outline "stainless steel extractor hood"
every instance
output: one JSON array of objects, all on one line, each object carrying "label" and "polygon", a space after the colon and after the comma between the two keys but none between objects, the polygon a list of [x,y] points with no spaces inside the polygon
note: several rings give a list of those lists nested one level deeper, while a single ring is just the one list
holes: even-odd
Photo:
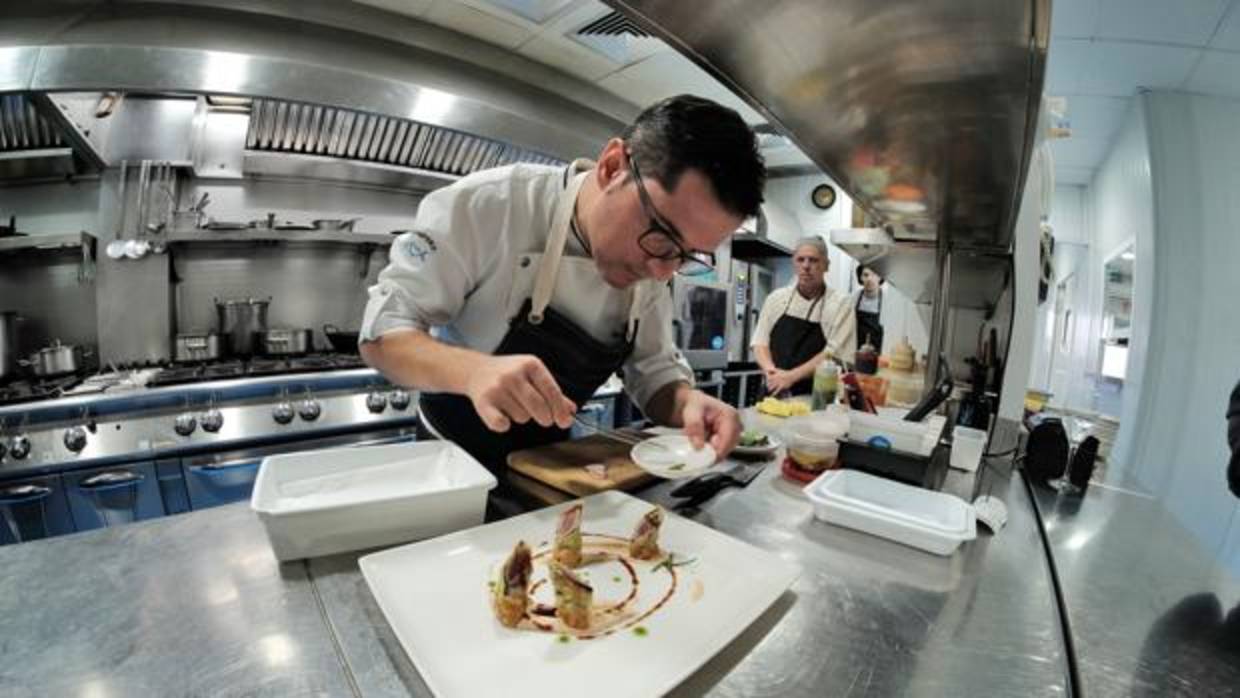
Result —
[{"label": "stainless steel extractor hood", "polygon": [[0,94],[0,181],[58,178],[78,174],[98,172],[103,167],[103,162],[93,144],[76,126],[68,109],[43,95],[34,93]]},{"label": "stainless steel extractor hood", "polygon": [[[905,253],[901,243],[911,243],[913,256],[926,257],[924,248],[942,242],[983,264],[1006,265],[1034,139],[1049,36],[1049,0],[802,0],[774,2],[735,0],[606,0],[643,27],[681,51],[746,100],[790,138],[888,232],[894,245],[886,261],[894,262]],[[987,272],[986,285],[996,276]]]}]

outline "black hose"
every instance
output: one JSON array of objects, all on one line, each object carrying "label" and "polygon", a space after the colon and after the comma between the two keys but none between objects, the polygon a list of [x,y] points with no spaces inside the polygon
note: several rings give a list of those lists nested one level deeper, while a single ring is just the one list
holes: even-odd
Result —
[{"label": "black hose", "polygon": [[1061,632],[1064,642],[1068,672],[1068,697],[1083,695],[1070,618],[1052,548],[1044,526],[1045,522],[1031,483],[1024,468],[1020,468],[1020,474],[1037,520],[1039,534],[1043,547],[1050,575],[1060,623]]}]

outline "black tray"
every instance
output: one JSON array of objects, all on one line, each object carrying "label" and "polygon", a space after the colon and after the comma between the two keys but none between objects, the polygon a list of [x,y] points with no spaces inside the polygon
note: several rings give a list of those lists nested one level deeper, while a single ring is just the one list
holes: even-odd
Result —
[{"label": "black tray", "polygon": [[942,443],[943,437],[953,424],[949,418],[939,436],[939,441],[929,455],[925,456],[895,449],[877,448],[862,442],[841,439],[839,457],[842,467],[858,470],[927,489],[940,490],[945,479],[950,457],[950,446]]}]

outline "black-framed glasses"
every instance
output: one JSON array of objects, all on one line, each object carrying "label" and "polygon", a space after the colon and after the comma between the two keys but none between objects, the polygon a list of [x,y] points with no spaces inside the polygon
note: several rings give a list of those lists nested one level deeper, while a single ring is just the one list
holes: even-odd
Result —
[{"label": "black-framed glasses", "polygon": [[636,185],[640,203],[644,213],[650,221],[650,225],[637,239],[639,247],[650,257],[665,261],[679,261],[678,274],[687,275],[698,275],[707,273],[715,269],[716,259],[714,253],[686,250],[681,241],[683,237],[671,224],[665,223],[655,207],[643,183],[640,171],[631,153],[626,151],[631,175]]}]

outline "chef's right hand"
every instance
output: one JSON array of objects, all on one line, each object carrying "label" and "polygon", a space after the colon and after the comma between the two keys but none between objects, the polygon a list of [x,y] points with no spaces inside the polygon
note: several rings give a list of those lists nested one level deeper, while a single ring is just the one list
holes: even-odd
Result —
[{"label": "chef's right hand", "polygon": [[573,402],[564,396],[554,378],[540,359],[532,355],[490,356],[479,365],[472,375],[466,388],[466,393],[484,424],[494,432],[506,432],[513,422],[523,424],[532,420],[544,427],[555,425],[565,429],[570,427],[577,408]]},{"label": "chef's right hand", "polygon": [[790,390],[797,382],[792,371],[776,369],[766,376],[766,383],[768,394],[773,395],[777,395]]}]

